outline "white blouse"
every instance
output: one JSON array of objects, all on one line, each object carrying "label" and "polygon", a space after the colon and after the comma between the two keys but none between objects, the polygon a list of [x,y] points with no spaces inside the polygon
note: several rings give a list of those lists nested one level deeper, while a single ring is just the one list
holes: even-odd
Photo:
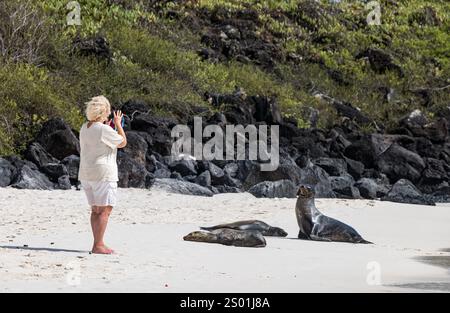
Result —
[{"label": "white blouse", "polygon": [[117,182],[118,180],[117,153],[117,148],[125,139],[109,126],[105,125],[101,123],[95,122],[89,128],[87,127],[88,123],[84,123],[80,131],[80,157],[79,180],[82,181],[92,181],[96,182],[100,181]]}]

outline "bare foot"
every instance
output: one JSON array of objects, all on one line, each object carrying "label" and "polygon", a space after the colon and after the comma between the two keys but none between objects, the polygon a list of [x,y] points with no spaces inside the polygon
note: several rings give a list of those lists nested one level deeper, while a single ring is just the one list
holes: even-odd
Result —
[{"label": "bare foot", "polygon": [[104,246],[96,246],[92,249],[92,253],[94,254],[98,254],[109,255],[114,254],[114,250],[111,249],[106,246],[102,245]]}]

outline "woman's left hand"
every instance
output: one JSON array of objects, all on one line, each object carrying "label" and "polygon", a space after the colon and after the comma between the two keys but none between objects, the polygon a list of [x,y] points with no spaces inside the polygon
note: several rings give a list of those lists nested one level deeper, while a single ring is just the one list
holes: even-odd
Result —
[{"label": "woman's left hand", "polygon": [[121,126],[122,122],[123,114],[120,110],[114,112],[114,123],[116,126],[117,127]]}]

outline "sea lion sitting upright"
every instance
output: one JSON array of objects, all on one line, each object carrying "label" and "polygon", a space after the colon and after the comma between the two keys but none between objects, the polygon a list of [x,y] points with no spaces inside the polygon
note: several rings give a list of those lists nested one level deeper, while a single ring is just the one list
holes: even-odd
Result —
[{"label": "sea lion sitting upright", "polygon": [[224,224],[210,227],[201,227],[202,230],[210,231],[218,229],[230,229],[247,231],[248,230],[253,230],[261,232],[265,236],[281,237],[285,237],[289,234],[282,229],[277,227],[273,227],[269,225],[264,222],[256,220],[249,220],[247,221],[241,221],[233,223],[228,224]]},{"label": "sea lion sitting upright", "polygon": [[365,240],[359,235],[357,231],[350,226],[337,220],[324,215],[316,208],[314,198],[315,194],[312,188],[307,186],[301,186],[297,194],[296,213],[298,224],[300,228],[299,237],[301,239],[324,241],[328,241],[345,242],[367,244],[373,244],[370,242]]},{"label": "sea lion sitting upright", "polygon": [[244,247],[266,247],[266,241],[264,237],[260,232],[251,230],[245,231],[230,229],[217,229],[210,232],[198,231],[193,232],[189,234],[183,238],[185,241],[189,241],[211,243],[216,243],[229,246]]}]

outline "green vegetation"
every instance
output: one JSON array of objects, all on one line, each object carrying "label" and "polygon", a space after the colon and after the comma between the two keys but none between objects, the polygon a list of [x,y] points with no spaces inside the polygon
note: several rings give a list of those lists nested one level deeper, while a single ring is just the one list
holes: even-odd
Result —
[{"label": "green vegetation", "polygon": [[[325,0],[320,3],[310,0],[263,1],[259,0],[136,1],[128,0],[80,0],[82,26],[67,26],[68,1],[54,0],[33,1],[29,0],[5,0],[0,2],[0,40],[8,45],[0,50],[0,155],[20,153],[45,120],[53,116],[62,116],[77,130],[83,120],[83,105],[90,97],[101,94],[106,95],[117,108],[129,99],[140,99],[145,101],[158,113],[185,117],[192,106],[208,106],[202,97],[205,92],[230,93],[236,85],[244,88],[249,95],[255,94],[276,96],[285,116],[295,116],[303,127],[307,125],[302,116],[303,106],[317,107],[321,113],[320,125],[326,127],[336,121],[336,114],[328,107],[314,98],[313,92],[321,92],[359,107],[371,117],[388,125],[404,113],[418,108],[432,114],[449,104],[448,89],[441,89],[450,84],[449,60],[450,48],[450,36],[448,14],[450,6],[446,0],[418,0],[380,1],[382,8],[382,26],[368,26],[366,22],[367,11],[362,1],[342,1],[336,4]],[[273,68],[241,63],[233,59],[216,63],[201,60],[196,51],[202,47],[201,40],[202,33],[187,26],[189,19],[201,19],[200,14],[225,9],[232,17],[238,10],[251,10],[257,13],[257,36],[268,38],[280,49],[282,58],[276,61]],[[73,48],[76,38],[90,38],[97,35],[105,36],[113,54],[110,60],[80,54]],[[374,72],[366,58],[355,58],[368,47],[384,50],[402,70],[403,76],[392,70],[381,73]],[[8,18],[12,16],[19,18],[30,12],[34,13],[25,26],[14,33],[14,27],[19,21]],[[392,88],[395,92],[391,103],[384,100],[383,88]],[[430,89],[427,101],[414,90]],[[289,61],[288,56],[294,55],[297,61]],[[174,19],[169,12],[178,12]]]},{"label": "green vegetation", "polygon": [[31,65],[23,64],[8,64],[0,67],[0,97],[1,101],[0,110],[1,123],[0,132],[0,141],[3,154],[15,152],[15,149],[22,150],[25,146],[33,137],[47,119],[51,116],[63,116],[72,125],[80,125],[81,119],[79,108],[71,104],[59,92],[59,88],[64,88],[64,82],[59,81],[55,78],[50,76],[48,70],[41,68],[37,68]]}]

